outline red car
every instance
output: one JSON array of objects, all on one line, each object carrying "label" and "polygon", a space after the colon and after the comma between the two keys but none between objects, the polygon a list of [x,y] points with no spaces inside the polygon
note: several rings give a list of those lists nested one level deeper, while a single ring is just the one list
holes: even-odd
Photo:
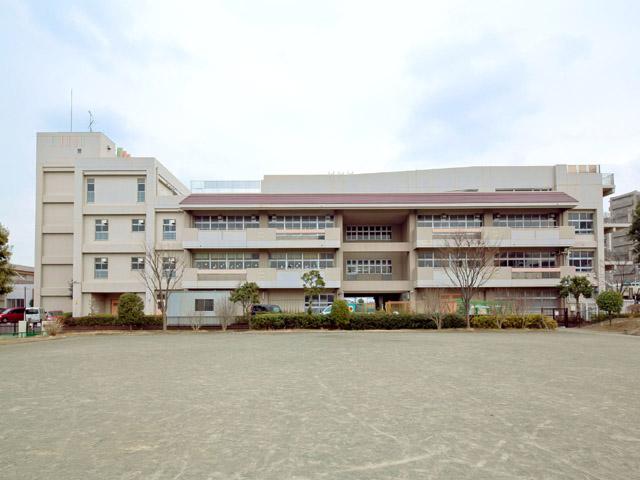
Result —
[{"label": "red car", "polygon": [[21,320],[24,320],[25,308],[23,307],[16,307],[14,308],[9,308],[0,313],[0,323],[16,323]]}]

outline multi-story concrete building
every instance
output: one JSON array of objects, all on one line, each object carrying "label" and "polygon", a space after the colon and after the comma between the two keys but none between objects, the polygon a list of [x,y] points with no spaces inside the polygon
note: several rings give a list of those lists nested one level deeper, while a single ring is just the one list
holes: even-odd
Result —
[{"label": "multi-story concrete building", "polygon": [[441,289],[453,297],[457,293],[442,267],[442,252],[449,238],[457,232],[492,242],[501,249],[495,260],[498,269],[481,290],[482,300],[522,300],[529,311],[559,307],[557,285],[562,275],[587,274],[597,286],[604,288],[604,243],[602,198],[614,191],[612,175],[603,175],[597,165],[564,165],[529,167],[476,167],[364,174],[265,176],[257,193],[191,193],[155,159],[118,155],[115,144],[101,133],[42,133],[38,135],[37,164],[36,298],[44,308],[70,310],[77,314],[115,311],[119,294],[133,291],[143,296],[148,313],[155,309],[152,295],[146,291],[137,270],[148,267],[142,260],[145,244],[165,252],[167,257],[185,261],[184,275],[169,306],[170,315],[177,318],[203,309],[214,315],[217,302],[245,280],[258,283],[263,301],[299,311],[307,304],[300,277],[305,270],[320,269],[326,282],[326,291],[313,303],[320,308],[338,297],[373,297],[379,306],[388,300],[406,300],[415,305],[428,289]]},{"label": "multi-story concrete building", "polygon": [[[632,296],[640,291],[637,284],[640,280],[640,271],[635,263],[634,245],[632,240],[629,236],[629,230],[635,210],[640,203],[640,192],[634,191],[610,198],[609,213],[605,220],[604,230],[605,234],[605,261],[608,287],[623,289],[626,296]],[[623,288],[626,284],[629,288]]]}]

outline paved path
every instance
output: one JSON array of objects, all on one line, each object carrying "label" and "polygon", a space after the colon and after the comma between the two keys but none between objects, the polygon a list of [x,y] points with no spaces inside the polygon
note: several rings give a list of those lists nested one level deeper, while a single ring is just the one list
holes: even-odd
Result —
[{"label": "paved path", "polygon": [[497,332],[333,332],[247,333],[81,336],[54,341],[0,346],[0,404],[0,479],[459,479],[640,479],[640,338],[604,334]]}]

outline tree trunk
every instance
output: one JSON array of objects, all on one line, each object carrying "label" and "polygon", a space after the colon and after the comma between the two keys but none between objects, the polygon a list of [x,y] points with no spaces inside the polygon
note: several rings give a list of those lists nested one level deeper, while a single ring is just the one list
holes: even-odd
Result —
[{"label": "tree trunk", "polygon": [[470,320],[470,312],[469,314],[471,300],[469,299],[464,299],[463,303],[465,307],[465,313],[466,327],[467,329],[471,329]]}]

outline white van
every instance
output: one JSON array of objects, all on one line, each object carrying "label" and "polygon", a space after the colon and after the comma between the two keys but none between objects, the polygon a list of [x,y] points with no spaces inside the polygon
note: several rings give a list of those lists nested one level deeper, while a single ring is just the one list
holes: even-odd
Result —
[{"label": "white van", "polygon": [[44,309],[37,307],[30,307],[25,309],[25,315],[24,319],[25,319],[27,323],[36,324],[41,324],[45,317],[45,313]]}]

